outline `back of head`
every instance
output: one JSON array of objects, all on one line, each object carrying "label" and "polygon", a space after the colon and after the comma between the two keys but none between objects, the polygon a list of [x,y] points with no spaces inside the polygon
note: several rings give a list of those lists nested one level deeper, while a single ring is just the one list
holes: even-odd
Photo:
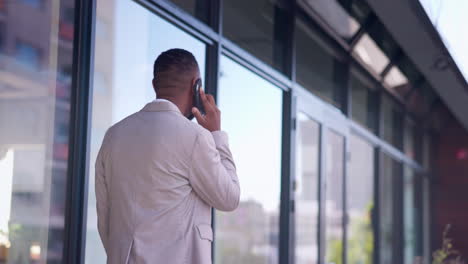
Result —
[{"label": "back of head", "polygon": [[165,95],[176,96],[191,87],[194,78],[199,78],[199,70],[197,62],[192,53],[183,49],[169,49],[158,56],[154,63],[153,74],[153,85],[158,97],[163,94]]}]

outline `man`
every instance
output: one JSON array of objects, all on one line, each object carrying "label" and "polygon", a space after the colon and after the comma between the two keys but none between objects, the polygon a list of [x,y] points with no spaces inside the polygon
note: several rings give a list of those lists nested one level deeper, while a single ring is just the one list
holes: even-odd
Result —
[{"label": "man", "polygon": [[[240,190],[234,162],[228,146],[227,135],[220,130],[220,112],[216,105],[213,97],[201,91],[200,95],[206,112],[203,116],[198,109],[193,107],[193,86],[200,77],[198,65],[194,57],[190,52],[180,49],[172,49],[160,54],[154,64],[154,73],[153,86],[157,96],[156,100],[148,104],[140,111],[131,115],[113,126],[106,133],[96,161],[96,190],[98,221],[98,229],[110,264],[131,263],[144,264],[148,263],[177,264],[187,263],[202,264],[211,263],[211,245],[213,238],[211,226],[211,207],[224,211],[231,211],[238,207]],[[198,125],[188,119],[193,115],[197,118]]]}]

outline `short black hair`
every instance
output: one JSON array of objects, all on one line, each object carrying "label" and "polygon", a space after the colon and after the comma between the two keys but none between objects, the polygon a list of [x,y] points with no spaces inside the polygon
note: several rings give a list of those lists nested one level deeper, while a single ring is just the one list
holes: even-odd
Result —
[{"label": "short black hair", "polygon": [[156,79],[161,73],[172,72],[176,74],[183,74],[191,71],[198,70],[198,64],[195,58],[192,53],[188,51],[183,49],[176,48],[174,49],[170,49],[161,53],[157,58],[154,63],[153,72],[153,77]]}]

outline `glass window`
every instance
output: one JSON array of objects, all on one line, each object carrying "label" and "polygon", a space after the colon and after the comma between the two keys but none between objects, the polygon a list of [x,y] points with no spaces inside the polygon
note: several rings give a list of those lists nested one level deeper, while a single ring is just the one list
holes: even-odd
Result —
[{"label": "glass window", "polygon": [[[197,39],[142,7],[134,1],[120,0],[110,1],[97,1],[96,19],[106,24],[106,34],[95,34],[95,40],[94,73],[92,107],[91,135],[89,161],[94,162],[106,131],[109,127],[129,115],[143,108],[146,103],[154,100],[155,94],[152,85],[154,59],[162,52],[171,48],[183,48],[193,53],[199,64],[201,76],[205,76],[205,55],[206,45]],[[90,166],[89,176],[86,246],[86,256],[85,263],[106,263],[106,256],[97,229],[96,200],[94,190],[94,166]],[[137,29],[133,26],[138,23]]]},{"label": "glass window", "polygon": [[18,41],[16,45],[16,54],[15,56],[17,61],[29,67],[34,69],[38,69],[40,65],[40,52],[38,48],[31,44],[20,41]]},{"label": "glass window", "polygon": [[326,50],[314,39],[314,35],[304,22],[296,20],[296,35],[296,75],[297,81],[300,85],[333,104],[340,109],[343,96],[343,91],[345,86],[343,78],[346,66]]},{"label": "glass window", "polygon": [[[0,52],[2,51],[4,47],[5,37],[5,25],[1,20],[0,23]],[[0,9],[1,11],[1,7]]]},{"label": "glass window", "polygon": [[383,138],[388,142],[396,147],[400,149],[402,148],[403,126],[403,114],[395,102],[388,96],[384,96],[383,99],[382,109],[383,113]]},{"label": "glass window", "polygon": [[365,65],[367,69],[375,75],[379,75],[384,69],[390,61],[388,57],[384,53],[377,45],[373,39],[366,33],[362,35],[362,36],[356,44],[352,52],[359,61]]},{"label": "glass window", "polygon": [[351,264],[373,263],[374,240],[373,219],[375,209],[374,198],[374,148],[369,143],[357,136],[351,134],[349,147],[351,151],[351,156],[348,163],[347,196],[347,208],[349,219],[347,226],[347,259],[346,263]]},{"label": "glass window", "polygon": [[297,116],[296,156],[296,171],[295,214],[295,263],[300,264],[307,264],[318,263],[318,215],[319,209],[318,194],[319,152],[319,124],[300,111]]},{"label": "glass window", "polygon": [[[215,257],[216,263],[278,263],[279,225],[279,215],[281,176],[281,144],[282,122],[282,91],[270,83],[223,55],[221,59],[221,74],[218,94],[219,104],[223,117],[223,129],[229,133],[231,149],[235,160],[241,189],[241,197],[238,209],[230,213],[216,212],[216,236]],[[239,102],[242,102],[242,109],[239,109]]]},{"label": "glass window", "polygon": [[422,182],[417,182],[417,178],[415,172],[409,167],[405,166],[403,188],[403,209],[404,225],[404,263],[407,264],[420,263],[422,260],[422,241],[421,237],[422,227],[422,201],[421,186]]},{"label": "glass window", "polygon": [[404,138],[404,149],[403,149],[406,155],[411,158],[415,160],[417,152],[416,146],[417,141],[416,136],[417,136],[416,132],[416,128],[414,124],[410,121],[408,119],[405,123]]},{"label": "glass window", "polygon": [[402,171],[401,164],[394,160],[386,154],[382,154],[381,159],[379,195],[380,199],[380,208],[379,215],[380,223],[379,227],[380,239],[380,263],[385,264],[399,263],[398,250],[401,243],[398,231],[399,222],[398,217],[399,213],[398,198],[397,194],[399,189],[399,182],[402,176]]},{"label": "glass window", "polygon": [[227,0],[223,2],[223,32],[224,36],[266,63],[281,71],[285,71],[285,60],[289,59],[286,55],[286,46],[285,44],[287,31],[286,24],[288,12],[285,8],[285,4],[280,4],[278,0]]},{"label": "glass window", "polygon": [[21,1],[27,4],[36,8],[40,8],[42,3],[42,0],[23,0]]},{"label": "glass window", "polygon": [[312,12],[314,15],[318,14],[337,34],[345,39],[351,39],[353,35],[357,32],[360,26],[358,22],[354,18],[350,16],[344,8],[339,4],[337,0],[316,0],[312,1],[308,0],[302,0],[298,2],[302,8],[307,12]]},{"label": "glass window", "polygon": [[342,263],[343,247],[343,200],[344,186],[343,182],[344,170],[344,137],[330,130],[329,131],[325,145],[326,163],[325,175],[326,179],[325,202],[325,237],[326,241],[325,248],[325,258],[327,263]]},{"label": "glass window", "polygon": [[67,19],[61,11],[68,6],[75,6],[75,1],[65,1],[57,0],[45,10],[34,14],[34,20],[30,15],[31,7],[15,1],[0,1],[0,9],[13,8],[14,16],[1,16],[0,36],[3,47],[0,52],[0,263],[19,263],[23,264],[46,263],[64,263],[63,258],[65,214],[67,194],[70,112],[71,105],[69,95],[72,88],[71,73],[63,73],[67,76],[59,76],[57,65],[72,63],[73,43],[65,43],[59,39],[56,29],[60,20]]},{"label": "glass window", "polygon": [[207,0],[169,0],[174,3],[190,14],[194,16],[199,19],[205,23],[209,23],[208,22],[210,15],[210,7],[211,1]]},{"label": "glass window", "polygon": [[369,85],[360,78],[357,74],[352,71],[350,76],[351,96],[352,98],[351,115],[353,119],[369,129],[374,132],[376,131],[377,127],[378,114],[377,110],[378,94],[376,91],[371,89]]},{"label": "glass window", "polygon": [[432,138],[429,133],[425,133],[423,137],[422,156],[422,163],[424,168],[428,170],[431,170],[433,165],[432,164],[432,154],[433,156],[432,149]]}]

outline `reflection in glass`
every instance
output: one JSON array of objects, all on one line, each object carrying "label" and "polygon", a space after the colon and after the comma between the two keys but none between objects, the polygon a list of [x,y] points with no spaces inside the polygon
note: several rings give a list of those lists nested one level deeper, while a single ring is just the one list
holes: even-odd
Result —
[{"label": "reflection in glass", "polygon": [[326,50],[317,42],[307,25],[302,20],[296,20],[296,32],[295,36],[296,48],[296,75],[297,81],[300,85],[340,108],[342,100],[344,87],[344,80],[343,76],[345,67],[343,63],[341,62]]},{"label": "reflection in glass", "polygon": [[[97,4],[96,21],[94,82],[93,83],[93,100],[91,130],[91,138],[89,159],[93,165],[105,133],[108,128],[125,117],[141,109],[147,103],[155,99],[155,94],[151,83],[153,76],[153,64],[156,57],[162,52],[171,48],[184,48],[193,53],[198,62],[203,77],[205,70],[205,44],[186,33],[152,13],[133,1],[121,0],[99,0]],[[106,263],[106,257],[97,230],[96,202],[94,190],[94,166],[90,166],[89,176],[86,246],[86,264]]]},{"label": "reflection in glass", "polygon": [[266,63],[281,71],[285,71],[285,59],[289,59],[286,55],[286,43],[285,43],[287,31],[286,24],[288,14],[286,1],[274,0],[225,0],[223,3],[223,32],[224,36]]},{"label": "reflection in glass", "polygon": [[[70,114],[70,94],[72,89],[71,72],[74,48],[72,35],[64,35],[59,25],[65,25],[73,29],[73,24],[67,23],[74,20],[73,16],[75,0],[59,1],[0,1],[0,263],[19,264],[50,263],[63,263],[63,253],[68,161]],[[63,11],[68,9],[72,10],[71,14]]]},{"label": "reflection in glass", "polygon": [[222,127],[229,135],[230,146],[236,164],[241,190],[240,206],[233,213],[217,212],[215,222],[216,232],[215,259],[217,263],[278,263],[279,211],[281,172],[281,139],[282,117],[282,91],[278,88],[223,55],[221,59],[221,76],[219,82],[218,102],[222,113]]},{"label": "reflection in glass", "polygon": [[296,171],[295,214],[295,263],[300,264],[313,264],[318,263],[318,244],[317,240],[318,224],[318,214],[319,204],[318,200],[319,146],[319,124],[308,118],[304,113],[299,112],[297,116],[296,156]]},{"label": "reflection in glass", "polygon": [[347,225],[347,264],[373,263],[374,240],[373,219],[373,214],[375,209],[374,204],[374,149],[369,143],[357,136],[351,134],[350,141],[351,158],[348,164],[347,193],[347,207],[349,218]]},{"label": "reflection in glass", "polygon": [[367,69],[376,75],[379,75],[387,65],[389,63],[389,59],[371,38],[368,34],[364,34],[357,43],[354,48],[353,53],[359,60],[367,66]]},{"label": "reflection in glass", "polygon": [[371,130],[375,132],[377,128],[377,120],[378,116],[377,109],[377,101],[378,95],[376,91],[370,89],[369,85],[359,78],[355,73],[351,72],[350,78],[351,94],[352,100],[351,115],[353,119]]},{"label": "reflection in glass", "polygon": [[325,236],[326,240],[325,251],[325,259],[327,263],[342,263],[343,245],[343,200],[344,186],[343,182],[344,170],[344,137],[330,130],[328,134],[325,147],[326,161],[325,175],[326,179],[325,202]]},{"label": "reflection in glass", "polygon": [[300,0],[298,2],[302,8],[308,12],[312,12],[315,14],[319,14],[322,19],[340,36],[346,39],[350,39],[358,30],[360,26],[356,20],[348,14],[344,8],[339,4],[337,0]]}]

